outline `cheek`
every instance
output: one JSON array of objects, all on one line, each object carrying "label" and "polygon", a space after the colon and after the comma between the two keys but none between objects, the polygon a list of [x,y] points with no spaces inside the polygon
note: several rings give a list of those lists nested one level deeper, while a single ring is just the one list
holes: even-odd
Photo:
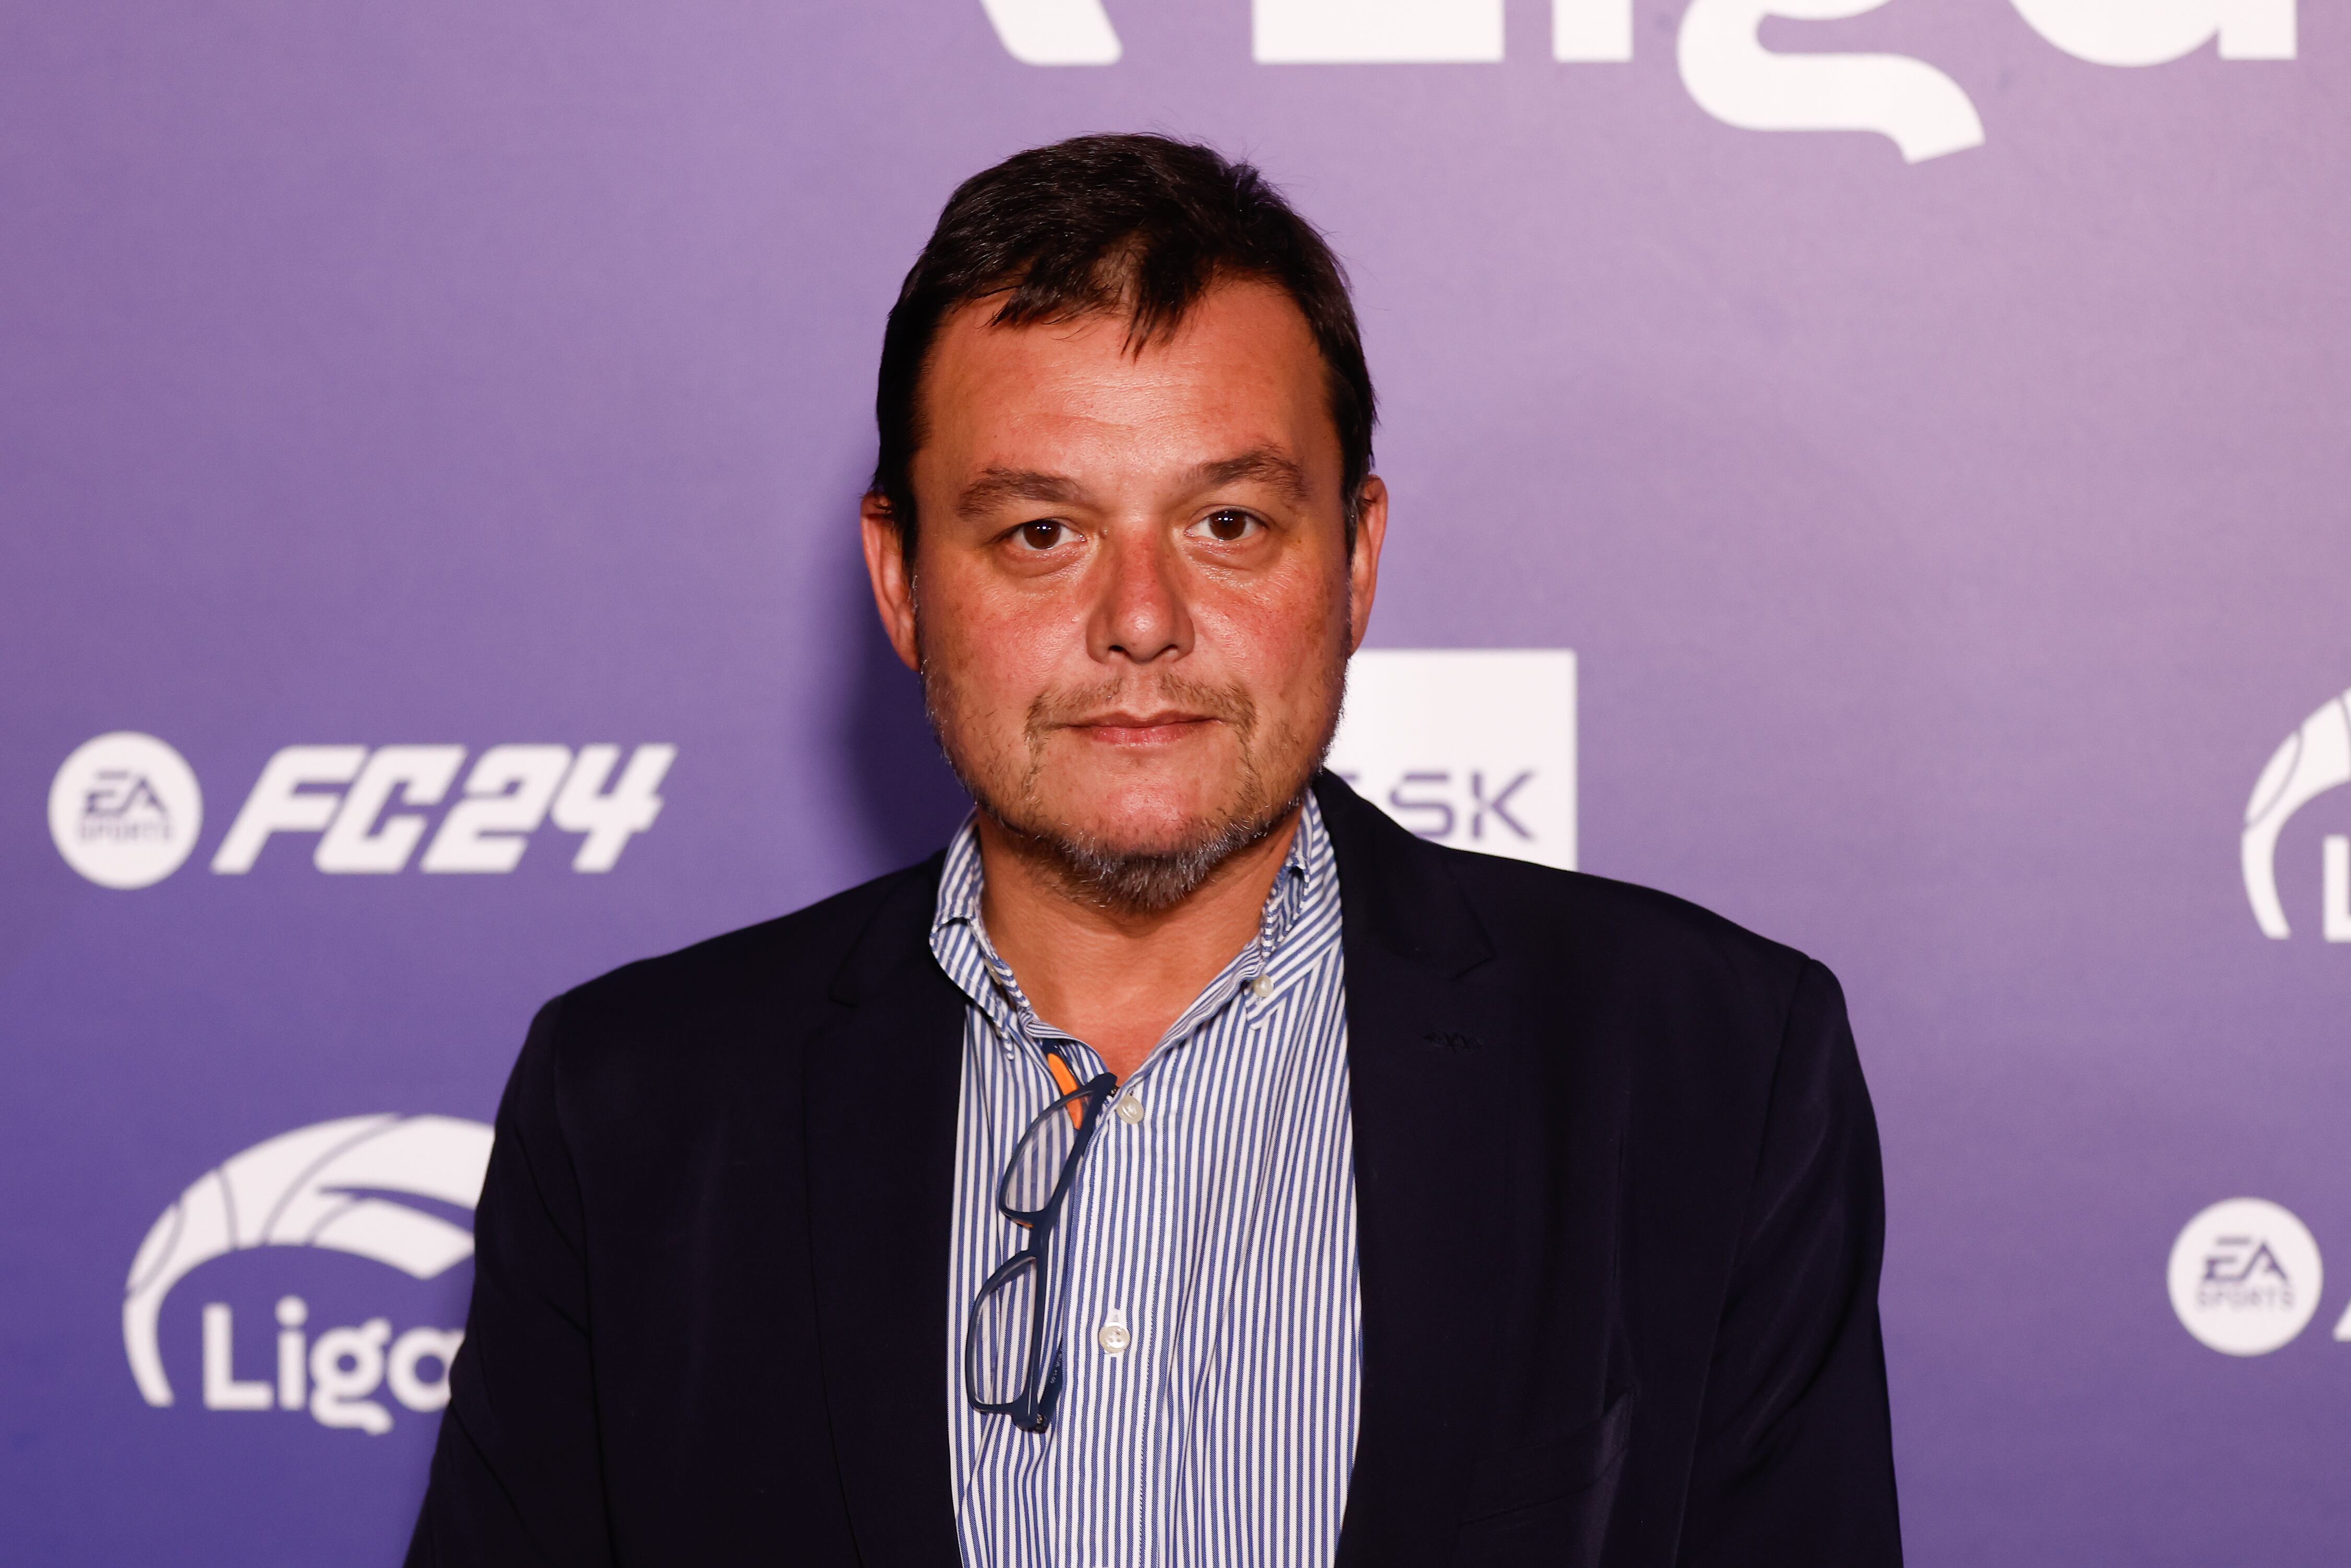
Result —
[{"label": "cheek", "polygon": [[1246,689],[1262,718],[1271,723],[1275,733],[1303,735],[1322,727],[1337,699],[1336,676],[1343,659],[1347,643],[1346,590],[1343,579],[1333,583],[1319,573],[1290,591],[1236,599],[1215,608],[1212,634],[1228,677]]},{"label": "cheek", "polygon": [[[1035,699],[1052,686],[1073,637],[1068,614],[1008,594],[949,583],[922,601],[923,654],[934,675],[948,678],[962,721],[992,728],[1007,724],[1019,726]],[[1073,636],[1081,658],[1083,651],[1081,624]]]},{"label": "cheek", "polygon": [[1341,637],[1346,609],[1346,585],[1318,573],[1281,585],[1279,591],[1237,597],[1213,612],[1233,665],[1264,690],[1287,690],[1295,685],[1298,676],[1317,666],[1333,641]]}]

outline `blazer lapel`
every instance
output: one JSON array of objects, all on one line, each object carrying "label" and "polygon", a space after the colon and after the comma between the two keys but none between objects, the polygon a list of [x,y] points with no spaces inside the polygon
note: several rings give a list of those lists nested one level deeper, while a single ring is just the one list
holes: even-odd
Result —
[{"label": "blazer lapel", "polygon": [[870,1568],[951,1568],[958,1561],[946,1435],[948,1385],[946,1324],[953,1170],[965,998],[935,962],[926,944],[940,863],[937,858],[901,878],[842,967],[831,990],[841,1009],[810,1044],[806,1067],[804,1133],[815,1299],[828,1410],[842,1490],[861,1561]]},{"label": "blazer lapel", "polygon": [[1486,1403],[1488,1319],[1499,1289],[1502,1228],[1495,1206],[1508,1162],[1498,1102],[1506,1093],[1501,1008],[1468,980],[1492,955],[1481,925],[1438,857],[1327,773],[1315,785],[1338,863],[1342,892],[1364,1339],[1360,1436],[1337,1559],[1340,1568],[1441,1563],[1455,1535],[1480,1412]]}]

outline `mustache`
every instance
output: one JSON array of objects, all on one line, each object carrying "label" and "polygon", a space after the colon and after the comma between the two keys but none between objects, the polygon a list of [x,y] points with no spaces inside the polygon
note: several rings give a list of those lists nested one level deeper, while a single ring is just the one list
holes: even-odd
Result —
[{"label": "mustache", "polygon": [[1025,737],[1033,758],[1051,732],[1111,713],[1146,715],[1176,712],[1227,723],[1245,747],[1253,737],[1258,724],[1257,706],[1244,686],[1214,685],[1167,673],[1145,678],[1115,677],[1088,685],[1044,691],[1033,698],[1024,719]]}]

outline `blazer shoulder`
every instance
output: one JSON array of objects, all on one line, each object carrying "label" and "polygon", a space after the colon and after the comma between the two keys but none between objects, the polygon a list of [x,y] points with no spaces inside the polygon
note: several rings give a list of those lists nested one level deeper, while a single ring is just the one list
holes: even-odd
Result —
[{"label": "blazer shoulder", "polygon": [[1479,916],[1499,957],[1527,961],[1554,971],[1563,965],[1649,987],[1695,987],[1784,1016],[1807,969],[1816,969],[1833,987],[1834,977],[1803,952],[1754,932],[1690,900],[1639,884],[1438,845],[1428,846]]},{"label": "blazer shoulder", "polygon": [[572,988],[548,1004],[546,1014],[566,1038],[641,1036],[650,1030],[674,1040],[713,1025],[812,1013],[822,1007],[837,976],[884,914],[928,899],[936,883],[939,856],[876,878],[791,913],[716,936],[673,952],[631,962]]},{"label": "blazer shoulder", "polygon": [[1484,953],[1502,961],[1498,971],[1553,992],[1564,979],[1588,998],[1659,997],[1670,993],[1785,1010],[1811,959],[1687,900],[1636,884],[1431,842],[1407,831],[1332,775],[1323,774],[1315,788],[1340,862],[1343,890],[1368,932],[1386,936],[1400,952],[1436,956],[1446,964],[1474,965]]}]

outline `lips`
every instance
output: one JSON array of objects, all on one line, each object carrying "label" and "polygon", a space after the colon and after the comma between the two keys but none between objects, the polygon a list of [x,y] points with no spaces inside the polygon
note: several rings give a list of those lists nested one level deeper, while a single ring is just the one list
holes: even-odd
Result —
[{"label": "lips", "polygon": [[1101,743],[1120,746],[1147,746],[1169,744],[1188,737],[1217,720],[1210,716],[1184,711],[1141,714],[1113,713],[1082,720],[1069,727]]}]

